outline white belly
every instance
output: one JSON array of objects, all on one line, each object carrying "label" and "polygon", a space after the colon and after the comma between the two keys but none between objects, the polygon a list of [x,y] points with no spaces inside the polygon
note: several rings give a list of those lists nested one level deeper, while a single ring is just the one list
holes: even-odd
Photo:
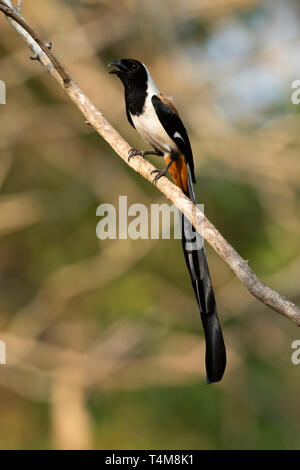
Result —
[{"label": "white belly", "polygon": [[165,154],[170,153],[171,149],[178,150],[176,143],[172,140],[164,129],[158,118],[151,102],[151,98],[148,94],[144,107],[143,114],[139,116],[135,116],[131,115],[132,120],[136,129],[144,140],[155,148]]}]

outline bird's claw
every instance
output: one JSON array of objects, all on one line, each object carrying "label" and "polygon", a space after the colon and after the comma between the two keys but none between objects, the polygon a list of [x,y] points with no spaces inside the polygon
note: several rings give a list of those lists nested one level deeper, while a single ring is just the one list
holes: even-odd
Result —
[{"label": "bird's claw", "polygon": [[128,161],[129,163],[130,159],[138,155],[138,156],[142,156],[140,157],[144,158],[144,153],[146,152],[132,148],[133,149],[129,150],[128,155]]},{"label": "bird's claw", "polygon": [[161,170],[155,169],[150,172],[150,176],[151,175],[156,173],[156,175],[153,180],[153,183],[156,184],[157,182],[161,177],[166,175],[167,171],[166,169]]}]

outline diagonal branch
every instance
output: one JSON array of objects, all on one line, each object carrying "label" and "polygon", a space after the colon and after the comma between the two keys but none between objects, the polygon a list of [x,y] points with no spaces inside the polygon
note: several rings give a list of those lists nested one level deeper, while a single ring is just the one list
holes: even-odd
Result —
[{"label": "diagonal branch", "polygon": [[[85,118],[127,164],[153,184],[153,178],[149,173],[155,168],[151,163],[138,156],[128,162],[128,152],[131,147],[110,124],[103,115],[91,102],[75,82],[71,78],[53,54],[39,36],[18,13],[9,0],[0,0],[0,9],[8,18],[12,25],[23,38],[29,47],[38,58],[41,63],[58,82],[69,97],[79,109]],[[203,235],[206,240],[217,253],[224,260],[253,296],[271,308],[300,326],[300,309],[292,302],[267,286],[258,278],[248,265],[248,261],[244,260],[225,239],[215,227],[197,207],[193,206],[193,211],[190,210],[191,202],[171,181],[164,177],[157,182],[156,186],[177,208],[183,212],[193,225],[200,232],[199,228],[204,221],[204,230]]]}]

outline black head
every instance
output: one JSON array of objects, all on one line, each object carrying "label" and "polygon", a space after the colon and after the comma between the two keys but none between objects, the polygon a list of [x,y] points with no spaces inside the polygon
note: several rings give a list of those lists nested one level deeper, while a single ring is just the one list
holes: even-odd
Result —
[{"label": "black head", "polygon": [[142,63],[137,60],[133,59],[122,59],[114,61],[107,65],[109,67],[113,65],[118,68],[108,72],[118,76],[126,88],[138,88],[147,89],[147,79],[148,81],[147,71],[145,67]]}]

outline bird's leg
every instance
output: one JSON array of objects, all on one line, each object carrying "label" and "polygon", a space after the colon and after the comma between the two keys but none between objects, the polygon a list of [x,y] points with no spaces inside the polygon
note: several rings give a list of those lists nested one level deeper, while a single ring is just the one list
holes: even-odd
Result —
[{"label": "bird's leg", "polygon": [[154,178],[153,183],[156,184],[157,182],[161,177],[166,175],[173,162],[177,159],[179,155],[178,152],[172,149],[170,152],[169,157],[169,161],[167,165],[164,169],[160,170],[156,169],[151,171],[150,174],[152,174],[156,173],[156,175]]},{"label": "bird's leg", "polygon": [[165,176],[168,171],[168,170],[174,161],[174,159],[171,159],[167,166],[164,169],[160,170],[156,169],[151,171],[150,173],[151,175],[155,173],[156,173],[156,175],[153,180],[153,183],[156,184],[159,179],[163,176]]},{"label": "bird's leg", "polygon": [[143,158],[147,155],[163,156],[163,153],[157,150],[151,150],[145,151],[139,150],[132,148],[128,153],[128,161],[135,156],[139,155],[140,156]]}]

